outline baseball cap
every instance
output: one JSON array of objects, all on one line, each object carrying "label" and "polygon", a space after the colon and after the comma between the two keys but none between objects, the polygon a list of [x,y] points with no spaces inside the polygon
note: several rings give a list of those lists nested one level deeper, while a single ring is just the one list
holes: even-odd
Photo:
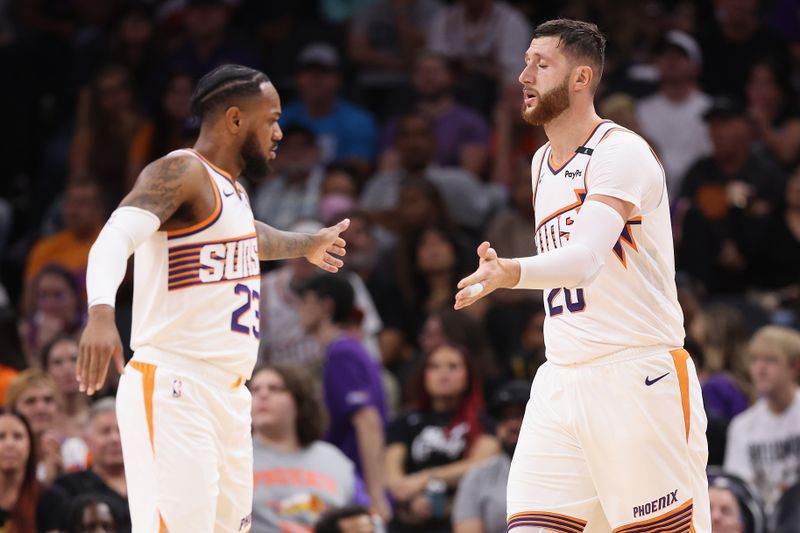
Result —
[{"label": "baseball cap", "polygon": [[299,68],[307,68],[314,67],[332,70],[338,70],[340,63],[339,54],[333,46],[324,42],[318,42],[307,45],[301,52],[298,61]]},{"label": "baseball cap", "polygon": [[720,96],[714,98],[709,108],[703,114],[703,119],[707,121],[714,117],[726,118],[747,117],[747,111],[742,101],[734,97],[728,96]]},{"label": "baseball cap", "polygon": [[517,404],[526,405],[529,399],[531,388],[531,383],[523,380],[514,380],[504,384],[496,391],[488,405],[488,413],[495,418],[506,405]]},{"label": "baseball cap", "polygon": [[661,40],[658,47],[659,52],[663,52],[666,48],[676,48],[680,50],[693,62],[697,64],[702,64],[702,53],[700,48],[695,39],[688,33],[678,30],[671,30],[664,35]]}]

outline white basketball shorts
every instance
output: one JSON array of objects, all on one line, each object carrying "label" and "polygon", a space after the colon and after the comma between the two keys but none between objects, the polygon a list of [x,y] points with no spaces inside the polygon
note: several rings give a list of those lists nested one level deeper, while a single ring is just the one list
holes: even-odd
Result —
[{"label": "white basketball shorts", "polygon": [[[196,360],[193,372],[188,365],[170,365],[170,357],[149,357],[146,363],[135,356],[121,377],[117,395],[117,413],[121,439],[133,533],[244,533],[250,530],[253,484],[253,469],[251,427],[251,396],[243,380]],[[176,371],[175,366],[187,367]]]},{"label": "white basketball shorts", "polygon": [[547,362],[537,372],[510,470],[507,497],[508,529],[514,533],[539,530],[569,533],[712,533],[705,467],[707,462],[706,420],[700,386],[693,363],[686,350],[661,350],[616,355],[580,365],[560,366]]}]

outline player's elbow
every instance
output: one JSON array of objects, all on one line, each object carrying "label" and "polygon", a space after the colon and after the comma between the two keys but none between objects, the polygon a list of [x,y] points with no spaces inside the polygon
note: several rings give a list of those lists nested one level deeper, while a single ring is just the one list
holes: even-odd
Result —
[{"label": "player's elbow", "polygon": [[566,288],[570,289],[586,287],[592,284],[597,278],[601,272],[605,264],[604,259],[587,247],[581,244],[576,244],[572,246],[576,254],[575,261],[573,264],[574,269],[570,273],[572,274],[567,282],[562,285]]}]

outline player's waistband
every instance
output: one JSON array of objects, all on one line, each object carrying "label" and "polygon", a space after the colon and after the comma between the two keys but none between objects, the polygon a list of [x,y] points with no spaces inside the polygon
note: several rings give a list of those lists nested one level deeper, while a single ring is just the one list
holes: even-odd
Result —
[{"label": "player's waistband", "polygon": [[551,358],[548,354],[547,359],[551,364],[561,367],[585,367],[598,366],[633,360],[660,354],[668,353],[674,350],[682,348],[681,346],[659,345],[639,347],[633,347],[614,352],[596,357],[588,360],[570,363],[562,363],[558,362],[558,358]]},{"label": "player's waistband", "polygon": [[161,351],[145,345],[135,352],[131,360],[155,365],[159,367],[173,370],[218,388],[231,390],[237,388],[245,383],[247,376],[242,376],[228,371],[201,359],[188,357],[178,354]]}]

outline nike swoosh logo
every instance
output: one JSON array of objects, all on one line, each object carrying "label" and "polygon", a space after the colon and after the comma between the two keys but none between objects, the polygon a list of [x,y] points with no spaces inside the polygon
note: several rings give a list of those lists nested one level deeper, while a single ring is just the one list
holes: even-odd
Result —
[{"label": "nike swoosh logo", "polygon": [[224,191],[223,193],[225,197],[229,197],[236,193],[232,192]]},{"label": "nike swoosh logo", "polygon": [[652,380],[650,380],[649,376],[646,377],[645,384],[646,386],[650,386],[654,384],[668,375],[669,375],[670,371]]}]

